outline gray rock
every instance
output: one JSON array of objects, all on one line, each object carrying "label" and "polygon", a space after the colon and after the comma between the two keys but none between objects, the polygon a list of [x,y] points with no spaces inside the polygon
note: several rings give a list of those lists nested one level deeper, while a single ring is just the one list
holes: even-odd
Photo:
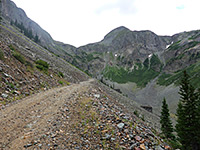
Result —
[{"label": "gray rock", "polygon": [[156,150],[165,150],[160,146],[156,146],[155,149]]},{"label": "gray rock", "polygon": [[32,144],[28,144],[23,146],[25,147],[23,148],[27,148],[32,146]]},{"label": "gray rock", "polygon": [[8,96],[8,95],[4,93],[1,95],[3,98],[7,98]]},{"label": "gray rock", "polygon": [[125,124],[124,123],[120,123],[116,126],[120,129],[122,129],[123,128]]},{"label": "gray rock", "polygon": [[100,98],[100,94],[94,94],[95,99],[96,98]]},{"label": "gray rock", "polygon": [[104,140],[108,140],[112,137],[111,136],[110,134],[105,134],[105,137],[101,138]]},{"label": "gray rock", "polygon": [[136,146],[137,148],[137,145],[139,144],[135,143],[133,144],[128,148],[131,150],[133,150]]}]

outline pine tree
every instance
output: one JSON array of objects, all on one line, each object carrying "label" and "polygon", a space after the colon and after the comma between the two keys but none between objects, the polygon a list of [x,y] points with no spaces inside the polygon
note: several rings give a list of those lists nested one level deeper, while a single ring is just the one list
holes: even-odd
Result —
[{"label": "pine tree", "polygon": [[198,144],[198,148],[200,148],[200,87],[198,90],[198,94],[197,92],[198,96],[197,107],[197,121],[198,121],[196,126],[197,132],[197,138]]},{"label": "pine tree", "polygon": [[161,127],[162,132],[167,139],[174,140],[175,138],[175,137],[172,132],[173,132],[173,128],[172,123],[170,119],[169,109],[168,108],[168,103],[167,105],[166,100],[164,97],[162,104],[162,108],[161,115],[160,119]]},{"label": "pine tree", "polygon": [[36,33],[36,36],[34,38],[34,42],[39,43],[40,43],[40,41],[38,35]]},{"label": "pine tree", "polygon": [[189,75],[184,70],[184,75],[182,80],[181,81],[179,95],[180,93],[180,99],[177,110],[177,120],[176,129],[178,137],[179,142],[182,144],[182,149],[185,150],[196,150],[200,149],[198,142],[198,137],[197,130],[199,130],[198,124],[198,110],[198,96],[196,92],[195,93],[195,88],[191,85],[189,79]]}]

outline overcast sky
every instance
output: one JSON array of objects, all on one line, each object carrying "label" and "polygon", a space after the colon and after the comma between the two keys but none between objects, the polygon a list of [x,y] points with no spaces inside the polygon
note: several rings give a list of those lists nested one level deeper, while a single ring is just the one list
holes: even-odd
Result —
[{"label": "overcast sky", "polygon": [[77,47],[86,44],[100,41],[109,32],[115,28],[123,25],[131,30],[150,30],[159,35],[171,35],[180,32],[200,29],[200,0],[13,0],[17,6],[23,9],[29,17],[40,25],[44,29],[51,34],[54,39]]}]

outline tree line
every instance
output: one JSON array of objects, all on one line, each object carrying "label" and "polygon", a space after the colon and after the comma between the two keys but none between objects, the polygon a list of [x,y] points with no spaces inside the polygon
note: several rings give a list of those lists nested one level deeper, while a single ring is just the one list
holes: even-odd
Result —
[{"label": "tree line", "polygon": [[23,24],[22,22],[20,23],[19,24],[17,20],[14,20],[16,21],[11,20],[10,25],[12,25],[13,27],[13,25],[20,29],[21,34],[22,33],[29,38],[33,40],[35,41],[33,42],[39,43],[40,43],[40,42],[39,38],[37,34],[34,36],[31,29],[27,29]]},{"label": "tree line", "polygon": [[[176,112],[177,119],[176,122],[175,129],[173,129],[173,126],[171,121],[169,112],[168,105],[165,98],[163,100],[162,109],[160,119],[162,133],[167,140],[171,143],[175,143],[175,147],[181,148],[181,150],[200,150],[200,89],[195,89],[193,85],[190,82],[190,78],[186,71],[185,70],[180,84],[180,91],[179,89],[180,98]],[[173,134],[174,130],[177,134],[177,137]]]}]

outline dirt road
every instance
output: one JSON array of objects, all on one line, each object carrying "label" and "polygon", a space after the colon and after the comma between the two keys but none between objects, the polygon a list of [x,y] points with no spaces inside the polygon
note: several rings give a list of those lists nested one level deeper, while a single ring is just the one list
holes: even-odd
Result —
[{"label": "dirt road", "polygon": [[90,80],[83,82],[79,84],[74,84],[69,86],[56,88],[30,96],[16,103],[11,105],[0,111],[0,149],[20,149],[24,148],[24,146],[28,139],[43,132],[48,127],[47,121],[52,120],[57,113],[59,109],[70,97],[74,93],[78,94],[80,92],[87,91],[88,88],[94,80],[90,78]]}]

